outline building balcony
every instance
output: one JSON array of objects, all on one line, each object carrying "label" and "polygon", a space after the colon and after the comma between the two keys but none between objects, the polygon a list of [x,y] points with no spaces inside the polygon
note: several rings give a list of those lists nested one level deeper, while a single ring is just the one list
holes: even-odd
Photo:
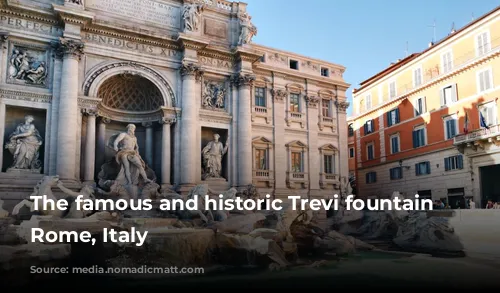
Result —
[{"label": "building balcony", "polygon": [[254,168],[253,173],[253,184],[260,187],[266,187],[271,188],[274,186],[274,182],[273,171],[271,170],[255,170]]},{"label": "building balcony", "polygon": [[497,124],[489,127],[489,129],[478,129],[465,134],[458,135],[454,137],[454,145],[461,148],[462,152],[465,147],[470,147],[474,149],[479,146],[480,148],[484,148],[484,143],[493,143],[498,146],[500,143],[500,125]]},{"label": "building balcony", "polygon": [[320,180],[319,185],[320,183],[320,188],[325,189],[329,187],[327,186],[333,186],[333,188],[335,188],[340,185],[340,177],[338,174],[334,174],[320,173]]},{"label": "building balcony", "polygon": [[266,124],[270,124],[272,121],[272,112],[271,108],[269,108],[261,106],[254,106],[254,108],[252,114],[252,121],[253,123],[256,119],[256,117],[260,117],[266,119]]},{"label": "building balcony", "polygon": [[335,132],[336,124],[336,118],[324,116],[320,116],[319,119],[318,125],[320,130],[321,130],[322,132],[325,127],[330,128],[332,132]]},{"label": "building balcony", "polygon": [[295,121],[295,123],[299,123],[301,126],[301,128],[305,128],[306,122],[306,118],[305,120],[306,114],[301,112],[297,112],[287,111],[287,115],[286,120],[287,126],[290,127]]},{"label": "building balcony", "polygon": [[308,173],[302,172],[293,172],[287,171],[287,176],[286,180],[288,188],[294,189],[299,188],[308,188],[308,184],[307,184],[309,179],[308,177]]}]

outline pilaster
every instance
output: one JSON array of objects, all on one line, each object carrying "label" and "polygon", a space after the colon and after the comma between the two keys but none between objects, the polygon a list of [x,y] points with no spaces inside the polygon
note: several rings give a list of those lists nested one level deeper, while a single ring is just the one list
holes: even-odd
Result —
[{"label": "pilaster", "polygon": [[288,196],[286,183],[287,161],[288,161],[286,149],[286,143],[284,139],[285,127],[285,103],[288,93],[283,89],[272,89],[271,91],[273,102],[274,132],[274,157],[275,163],[274,161],[275,195],[276,198],[282,198],[283,194],[285,198]]},{"label": "pilaster", "polygon": [[[339,140],[339,158],[348,158],[348,136],[347,127],[339,127],[337,126],[339,130],[338,134]],[[337,125],[347,125],[347,121],[346,116],[347,116],[346,111],[349,106],[349,102],[345,101],[345,98],[337,97],[336,103],[337,111]],[[349,175],[348,159],[340,159],[340,168],[339,172],[341,185],[340,185],[342,189],[341,192],[342,193],[346,192],[347,183]]]},{"label": "pilaster", "polygon": [[318,113],[318,108],[319,98],[315,96],[308,94],[305,98],[307,105],[307,115],[308,133],[307,135],[309,151],[307,152],[308,156],[308,164],[309,170],[307,170],[309,177],[309,182],[310,196],[314,198],[314,191],[319,192],[319,170],[321,170],[320,164],[322,160],[319,153],[318,147],[318,129],[316,129],[319,114]]},{"label": "pilaster", "polygon": [[171,188],[171,179],[170,181],[171,173],[171,164],[172,160],[171,151],[171,125],[176,122],[176,118],[170,118],[164,117],[159,122],[162,126],[162,145],[161,168],[161,182],[162,188]]}]

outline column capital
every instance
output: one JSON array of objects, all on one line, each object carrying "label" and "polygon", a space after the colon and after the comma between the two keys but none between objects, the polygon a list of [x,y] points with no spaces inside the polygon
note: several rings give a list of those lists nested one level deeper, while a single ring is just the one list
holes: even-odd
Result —
[{"label": "column capital", "polygon": [[166,117],[162,117],[162,118],[159,122],[160,124],[165,125],[171,125],[177,122],[177,119],[176,118]]},{"label": "column capital", "polygon": [[288,95],[288,92],[284,90],[280,89],[273,89],[272,88],[271,93],[273,97],[274,102],[279,103],[284,103],[285,99]]},{"label": "column capital", "polygon": [[143,122],[142,125],[143,127],[150,128],[154,125],[153,124],[152,122]]},{"label": "column capital", "polygon": [[109,117],[101,116],[103,115],[98,115],[100,118],[100,122],[104,124],[108,124],[112,121],[111,120]]},{"label": "column capital", "polygon": [[182,76],[194,76],[197,81],[201,80],[202,75],[203,77],[203,72],[199,66],[193,63],[183,63],[180,68],[180,72]]},{"label": "column capital", "polygon": [[8,40],[9,34],[9,32],[0,32],[0,44],[4,43]]},{"label": "column capital", "polygon": [[248,74],[240,73],[238,74],[237,74],[232,77],[232,81],[235,85],[240,87],[243,86],[252,86],[255,80],[256,80],[256,76],[253,74]]},{"label": "column capital", "polygon": [[307,95],[305,98],[305,99],[307,103],[307,107],[310,108],[316,108],[319,102],[319,98],[315,96]]},{"label": "column capital", "polygon": [[346,101],[340,101],[336,100],[335,103],[335,104],[340,112],[346,112],[347,108],[349,107],[350,103]]},{"label": "column capital", "polygon": [[55,53],[56,56],[60,58],[63,57],[70,58],[74,58],[78,60],[80,60],[84,53],[83,51],[84,47],[84,43],[81,41],[76,39],[72,39],[63,37],[59,37],[59,42],[54,43],[53,45]]},{"label": "column capital", "polygon": [[81,110],[82,114],[89,116],[92,116],[97,117],[98,115],[98,114],[97,110],[93,109],[86,108],[82,108]]}]

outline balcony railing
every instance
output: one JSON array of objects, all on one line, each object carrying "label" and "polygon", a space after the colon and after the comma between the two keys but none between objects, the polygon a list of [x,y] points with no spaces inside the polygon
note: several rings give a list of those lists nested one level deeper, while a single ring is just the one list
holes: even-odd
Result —
[{"label": "balcony railing", "polygon": [[500,136],[500,125],[493,125],[495,126],[491,126],[487,129],[485,128],[472,131],[466,134],[462,134],[454,137],[454,144],[456,145],[466,143],[468,143],[480,140],[485,140],[493,137]]}]

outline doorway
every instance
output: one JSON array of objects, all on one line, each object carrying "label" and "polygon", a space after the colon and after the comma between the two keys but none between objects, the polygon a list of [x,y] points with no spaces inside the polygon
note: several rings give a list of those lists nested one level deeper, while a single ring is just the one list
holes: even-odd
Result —
[{"label": "doorway", "polygon": [[481,207],[485,207],[488,200],[492,200],[494,202],[500,202],[500,186],[497,182],[500,174],[500,164],[492,165],[479,168],[480,172],[480,177],[481,199]]}]

